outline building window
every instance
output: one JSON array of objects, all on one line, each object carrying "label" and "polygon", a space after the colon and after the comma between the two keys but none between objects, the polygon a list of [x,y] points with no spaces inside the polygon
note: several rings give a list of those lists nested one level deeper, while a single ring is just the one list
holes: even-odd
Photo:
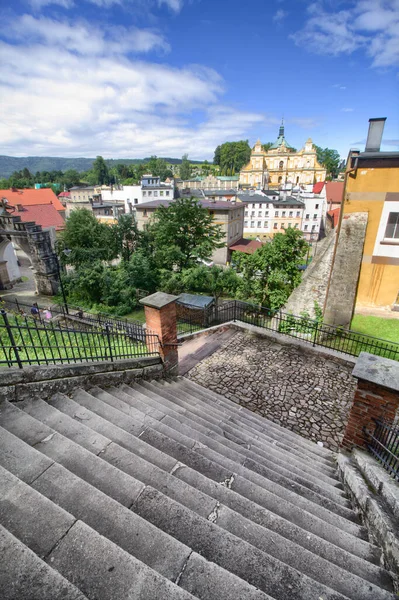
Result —
[{"label": "building window", "polygon": [[390,213],[389,214],[387,224],[384,237],[388,239],[399,239],[399,212],[392,212]]},{"label": "building window", "polygon": [[313,220],[317,220],[318,215],[316,214],[313,215]]},{"label": "building window", "polygon": [[134,200],[134,204],[138,204],[138,200],[136,197]]},{"label": "building window", "polygon": [[166,191],[165,194],[167,196],[169,196],[169,191]]},{"label": "building window", "polygon": [[305,216],[306,220],[309,220],[310,216],[310,214],[306,214],[306,218]]},{"label": "building window", "polygon": [[146,196],[147,194],[146,190],[145,192],[144,190],[142,193],[143,196]]},{"label": "building window", "polygon": [[292,223],[288,223],[288,228],[291,228],[292,227]]},{"label": "building window", "polygon": [[247,210],[245,211],[245,215],[247,218],[249,214]]},{"label": "building window", "polygon": [[78,197],[78,200],[80,200],[80,194]]},{"label": "building window", "polygon": [[255,227],[255,222],[253,221],[251,221],[250,227],[253,228]]},{"label": "building window", "polygon": [[278,217],[279,215],[278,211],[275,211],[275,217]]},{"label": "building window", "polygon": [[160,191],[160,196],[163,196],[164,195],[164,191]]},{"label": "building window", "polygon": [[256,208],[256,204],[252,204],[252,208],[255,209]]},{"label": "building window", "polygon": [[261,228],[262,224],[261,225],[261,221],[258,221],[257,223],[257,227],[260,228]]},{"label": "building window", "polygon": [[308,229],[308,225],[306,225],[308,224],[304,225],[304,231],[307,231]]},{"label": "building window", "polygon": [[296,217],[299,218],[300,216],[300,211],[297,211],[296,213]]},{"label": "building window", "polygon": [[258,217],[262,217],[262,211],[258,211]]},{"label": "building window", "polygon": [[248,221],[244,221],[244,228],[248,228]]},{"label": "building window", "polygon": [[252,211],[251,213],[251,217],[254,217],[255,215],[255,211]]},{"label": "building window", "polygon": [[264,227],[267,228],[269,227],[269,223],[267,221],[264,223]]},{"label": "building window", "polygon": [[158,195],[158,191],[154,191],[154,197],[157,197]]},{"label": "building window", "polygon": [[266,211],[265,214],[266,217],[270,216],[269,215],[269,211]]},{"label": "building window", "polygon": [[293,211],[289,211],[289,217],[293,217]]},{"label": "building window", "polygon": [[319,204],[316,204],[315,207],[316,210],[319,209]]},{"label": "building window", "polygon": [[285,217],[286,215],[286,211],[282,211],[282,217]]},{"label": "building window", "polygon": [[278,228],[278,224],[276,223],[274,223],[273,228],[276,229]]},{"label": "building window", "polygon": [[312,225],[312,231],[313,233],[316,229],[316,226],[314,225]]},{"label": "building window", "polygon": [[147,217],[147,212],[146,208],[143,212],[143,216],[146,217]]},{"label": "building window", "polygon": [[284,163],[285,162],[281,161],[279,163],[279,168],[280,170],[284,168]]},{"label": "building window", "polygon": [[152,196],[152,191],[148,191],[148,196]]},{"label": "building window", "polygon": [[281,175],[278,179],[278,183],[281,183],[282,182],[282,178]]},{"label": "building window", "polygon": [[282,222],[280,228],[283,229],[285,228],[285,224],[283,223]]},{"label": "building window", "polygon": [[298,223],[295,223],[295,229],[298,229]]}]

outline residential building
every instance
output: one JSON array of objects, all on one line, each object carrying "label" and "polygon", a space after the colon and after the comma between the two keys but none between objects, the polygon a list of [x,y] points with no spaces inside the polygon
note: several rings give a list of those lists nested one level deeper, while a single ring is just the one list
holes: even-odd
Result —
[{"label": "residential building", "polygon": [[145,202],[158,199],[158,198],[173,199],[175,194],[175,187],[174,180],[168,179],[164,182],[161,182],[160,177],[156,176],[152,176],[151,174],[147,174],[142,176],[141,182],[141,186],[142,202]]},{"label": "residential building", "polygon": [[256,190],[258,191],[240,192],[237,197],[239,201],[245,204],[244,223],[244,235],[251,238],[268,239],[272,237],[277,233],[283,232],[288,228],[301,229],[305,205],[302,201],[284,192],[280,194],[276,192]]},{"label": "residential building", "polygon": [[101,196],[101,195],[96,186],[78,186],[70,188],[70,198],[66,200],[66,217],[69,218],[71,211],[72,211],[78,208],[85,208],[91,211],[91,206],[93,202],[98,202]]},{"label": "residential building", "polygon": [[[212,216],[214,223],[220,225],[223,233],[222,243],[226,244],[221,248],[216,249],[211,257],[214,264],[225,265],[231,261],[231,247],[243,238],[244,208],[240,203],[227,201],[209,201],[205,199],[199,199],[203,207],[207,209]],[[150,221],[154,213],[159,206],[168,206],[174,199],[159,198],[150,202],[137,205],[136,210],[136,217],[139,230],[143,230]]]},{"label": "residential building", "polygon": [[321,234],[324,234],[326,227],[326,221],[327,205],[323,194],[318,194],[313,191],[315,186],[306,186],[300,189],[296,197],[305,204],[301,229],[303,232],[305,237],[309,242],[316,241],[320,238]]},{"label": "residential building", "polygon": [[[54,221],[54,226],[62,227],[65,215],[65,208],[60,201],[54,192],[49,188],[36,189],[30,188],[19,189],[14,188],[4,190],[0,190],[0,198],[7,200],[7,204],[13,207],[23,207],[25,219],[21,215],[21,220],[26,221],[28,216],[27,211],[36,206],[47,206],[49,212],[52,216],[49,221]],[[61,215],[61,220],[57,218]],[[52,226],[47,224],[43,226]],[[58,212],[58,216],[54,214]]]},{"label": "residential building", "polygon": [[185,189],[219,190],[233,190],[238,188],[239,182],[239,175],[223,176],[215,176],[211,174],[205,177],[200,176],[187,180],[176,180],[176,187],[182,190]]},{"label": "residential building", "polygon": [[253,188],[260,189],[271,187],[276,187],[290,183],[294,185],[307,185],[325,181],[326,169],[318,162],[316,149],[310,137],[300,151],[296,151],[285,139],[284,128],[282,123],[276,142],[266,152],[262,147],[261,142],[257,141],[252,151],[250,161],[240,172],[239,186],[243,189]]},{"label": "residential building", "polygon": [[105,204],[118,205],[118,207],[122,204],[126,213],[133,213],[135,206],[143,201],[142,198],[142,194],[141,185],[122,185],[118,186],[109,186],[109,188],[100,190],[102,199]]},{"label": "residential building", "polygon": [[350,322],[354,308],[368,307],[392,310],[399,309],[399,152],[381,152],[380,147],[385,119],[370,119],[369,131],[365,151],[351,150],[348,157],[345,179],[341,218],[326,304],[326,313],[328,322],[346,325]]}]

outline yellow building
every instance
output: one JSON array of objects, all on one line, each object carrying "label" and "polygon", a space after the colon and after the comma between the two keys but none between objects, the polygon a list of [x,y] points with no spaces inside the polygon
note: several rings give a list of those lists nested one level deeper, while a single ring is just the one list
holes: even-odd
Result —
[{"label": "yellow building", "polygon": [[241,170],[239,183],[242,189],[251,188],[263,189],[269,187],[273,188],[288,183],[295,185],[307,185],[325,181],[326,175],[326,170],[317,160],[316,149],[310,137],[306,142],[303,148],[297,152],[286,140],[284,134],[284,125],[282,124],[279,130],[279,135],[275,143],[266,151],[262,148],[261,141],[257,141],[252,151],[249,163]]},{"label": "yellow building", "polygon": [[[352,213],[367,213],[368,217],[356,299],[356,307],[383,307],[392,309],[398,302],[399,286],[399,152],[387,152],[371,151],[366,148],[366,152],[351,151],[348,158],[347,173],[343,209],[343,218]],[[370,120],[372,126],[377,124],[377,120]]]}]

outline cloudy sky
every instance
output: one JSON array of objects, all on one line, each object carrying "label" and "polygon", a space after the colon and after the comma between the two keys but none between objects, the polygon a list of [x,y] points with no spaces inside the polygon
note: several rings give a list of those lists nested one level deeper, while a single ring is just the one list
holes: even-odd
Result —
[{"label": "cloudy sky", "polygon": [[9,155],[94,156],[135,158],[152,155],[178,157],[187,152],[192,159],[212,159],[215,146],[225,141],[248,138],[250,142],[275,140],[282,115],[289,143],[299,148],[309,136],[319,145],[338,149],[345,157],[350,147],[364,147],[369,117],[387,116],[383,150],[399,150],[399,0],[246,0],[61,0],[5,0],[0,11],[2,26],[0,36],[0,97],[2,117],[0,121],[0,153]]}]

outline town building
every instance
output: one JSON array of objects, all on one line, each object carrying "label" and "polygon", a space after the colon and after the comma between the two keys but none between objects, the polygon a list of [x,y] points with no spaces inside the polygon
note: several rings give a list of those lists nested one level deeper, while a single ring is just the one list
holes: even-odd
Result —
[{"label": "town building", "polygon": [[173,179],[168,179],[164,182],[161,182],[160,177],[152,176],[151,174],[147,174],[142,176],[141,183],[142,201],[144,202],[159,198],[172,199],[174,198],[174,194],[175,186]]},{"label": "town building", "polygon": [[135,206],[143,201],[142,198],[142,194],[141,185],[121,185],[117,186],[111,186],[101,190],[102,201],[106,204],[117,205],[123,205],[126,213],[133,213]]},{"label": "town building", "polygon": [[[223,201],[211,201],[204,199],[199,199],[201,205],[209,211],[213,218],[214,224],[220,225],[223,235],[222,241],[224,246],[215,250],[212,256],[213,263],[219,265],[227,265],[231,260],[231,246],[235,244],[243,238],[244,211],[244,206],[237,202]],[[136,217],[138,228],[141,232],[151,220],[151,218],[159,206],[168,206],[174,199],[159,198],[150,202],[139,204],[136,208]]]},{"label": "town building", "polygon": [[276,187],[290,183],[294,185],[307,185],[325,181],[326,175],[326,169],[318,162],[316,149],[310,137],[300,151],[296,151],[285,139],[284,128],[282,124],[276,141],[267,151],[263,149],[261,142],[257,141],[252,151],[249,163],[241,170],[239,178],[239,186],[243,189],[261,189],[269,187]]},{"label": "town building", "polygon": [[393,310],[399,310],[399,152],[381,152],[380,147],[385,119],[370,119],[369,131],[365,151],[353,150],[349,151],[345,179],[345,185],[338,236],[331,273],[325,312],[327,322],[345,325],[350,323],[354,309],[366,307]]},{"label": "town building", "polygon": [[262,240],[271,238],[277,233],[283,232],[288,228],[293,228],[301,230],[302,226],[305,204],[300,200],[283,192],[279,194],[270,190],[267,192],[259,190],[255,191],[240,192],[236,198],[245,205],[244,222],[244,234],[246,237],[257,238]]},{"label": "town building", "polygon": [[93,202],[99,202],[100,194],[95,186],[75,186],[70,189],[70,197],[66,199],[66,217],[69,218],[71,211],[72,211],[78,208],[85,208],[91,211],[91,206]]},{"label": "town building", "polygon": [[317,241],[320,237],[324,235],[326,228],[327,205],[325,197],[322,193],[315,193],[314,189],[320,189],[315,186],[303,186],[305,187],[300,189],[296,197],[305,204],[301,230],[303,231],[305,239],[310,242]]},{"label": "town building", "polygon": [[176,187],[181,190],[188,189],[215,190],[226,190],[237,189],[239,185],[239,175],[223,176],[217,176],[210,174],[206,177],[200,176],[195,177],[189,180],[176,180]]}]

